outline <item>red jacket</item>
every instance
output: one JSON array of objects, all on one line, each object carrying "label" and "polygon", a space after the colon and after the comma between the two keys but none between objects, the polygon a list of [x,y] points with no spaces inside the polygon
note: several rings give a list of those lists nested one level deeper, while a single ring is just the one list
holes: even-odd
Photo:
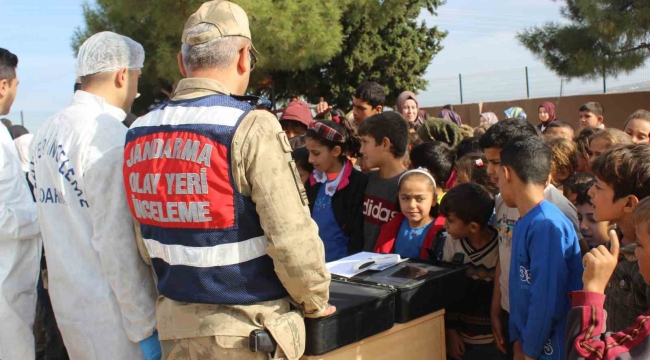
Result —
[{"label": "red jacket", "polygon": [[[404,215],[400,213],[395,216],[392,220],[382,226],[374,250],[375,253],[389,254],[394,252],[394,247],[396,238],[403,220],[406,219]],[[431,248],[438,232],[444,228],[445,218],[440,214],[435,220],[433,225],[427,233],[422,245],[420,257],[422,259],[427,259],[428,257],[427,248]]]}]

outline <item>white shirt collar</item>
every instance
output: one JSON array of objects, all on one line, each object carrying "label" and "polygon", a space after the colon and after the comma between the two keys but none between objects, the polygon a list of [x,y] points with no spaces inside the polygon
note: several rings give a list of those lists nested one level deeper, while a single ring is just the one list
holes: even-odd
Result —
[{"label": "white shirt collar", "polygon": [[106,103],[104,99],[101,97],[88,92],[81,90],[75,92],[72,102],[72,105],[86,105],[93,106],[101,108],[103,113],[107,113],[113,117],[120,122],[124,121],[127,114],[121,109],[112,105]]}]

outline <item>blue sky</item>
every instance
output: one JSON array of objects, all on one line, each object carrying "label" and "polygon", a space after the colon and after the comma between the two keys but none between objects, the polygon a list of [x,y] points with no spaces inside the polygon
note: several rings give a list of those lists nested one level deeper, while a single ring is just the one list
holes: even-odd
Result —
[{"label": "blue sky", "polygon": [[[458,74],[463,73],[465,102],[486,101],[496,96],[514,99],[525,97],[524,66],[530,66],[531,96],[542,96],[559,91],[560,81],[514,39],[517,32],[527,27],[560,20],[559,11],[562,3],[549,0],[448,0],[447,4],[440,8],[438,18],[423,12],[421,18],[429,24],[437,24],[442,30],[449,30],[449,35],[443,42],[444,50],[434,58],[425,76],[430,82],[429,89],[420,93],[420,103],[425,106],[459,103]],[[15,123],[20,123],[20,110],[24,111],[26,126],[32,131],[47,118],[70,102],[74,80],[74,55],[70,45],[73,32],[78,27],[83,26],[82,0],[0,0],[2,42],[0,46],[8,49],[19,56],[18,72],[20,80],[19,92],[9,117]],[[599,82],[587,84],[575,81],[565,86],[565,93],[588,90],[598,92]]]}]

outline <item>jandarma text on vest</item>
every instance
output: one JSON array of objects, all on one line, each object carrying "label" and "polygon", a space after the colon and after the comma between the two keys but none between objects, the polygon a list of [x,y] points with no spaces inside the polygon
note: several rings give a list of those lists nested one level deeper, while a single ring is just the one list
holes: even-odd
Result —
[{"label": "jandarma text on vest", "polygon": [[155,159],[175,159],[191,161],[205,166],[210,167],[210,159],[213,147],[211,144],[203,144],[199,141],[187,140],[179,138],[165,140],[161,139],[154,139],[150,141],[145,141],[143,144],[137,143],[133,146],[125,163],[129,167],[140,162]]}]

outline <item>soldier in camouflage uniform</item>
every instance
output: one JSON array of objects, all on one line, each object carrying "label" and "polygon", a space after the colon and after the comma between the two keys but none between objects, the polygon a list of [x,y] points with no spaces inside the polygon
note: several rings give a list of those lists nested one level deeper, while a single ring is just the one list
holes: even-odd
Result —
[{"label": "soldier in camouflage uniform", "polygon": [[[177,86],[172,100],[136,121],[129,130],[125,150],[124,179],[132,213],[141,225],[143,243],[158,278],[157,321],[164,359],[234,359],[299,358],[305,349],[303,317],[327,316],[336,310],[328,304],[330,275],[324,264],[324,249],[308,210],[306,195],[291,157],[291,147],[277,120],[271,113],[255,109],[240,97],[246,90],[251,71],[256,61],[246,13],[234,3],[218,0],[204,3],[188,20],[182,35],[183,46],[178,58],[181,71],[185,77]],[[248,350],[248,333],[264,327],[279,344],[275,355]],[[289,311],[289,300],[301,311]]]}]

